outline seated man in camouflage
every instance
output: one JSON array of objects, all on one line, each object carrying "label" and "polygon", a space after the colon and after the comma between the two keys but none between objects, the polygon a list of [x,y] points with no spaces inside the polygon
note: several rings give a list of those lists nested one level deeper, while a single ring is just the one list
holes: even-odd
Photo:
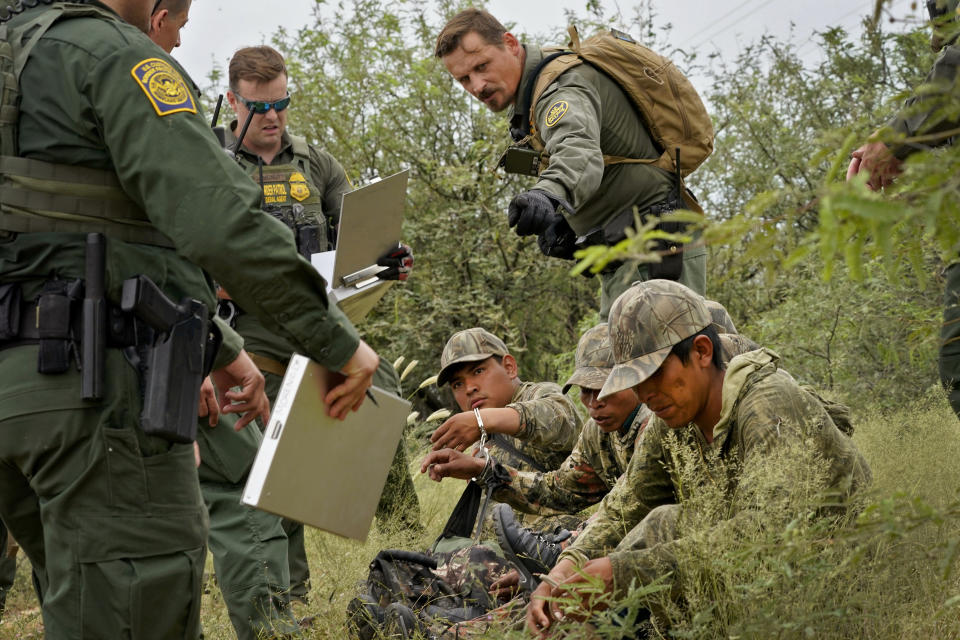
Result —
[{"label": "seated man in camouflage", "polygon": [[[610,314],[610,338],[616,365],[600,392],[601,399],[631,387],[654,413],[625,472],[601,504],[598,512],[578,538],[560,556],[560,560],[533,594],[525,616],[528,630],[542,635],[561,614],[555,602],[547,598],[568,594],[589,577],[597,577],[614,597],[624,596],[631,585],[641,586],[664,580],[676,596],[675,549],[680,540],[680,514],[677,460],[688,459],[726,475],[732,491],[744,475],[777,453],[790,456],[807,447],[827,464],[823,490],[845,500],[870,482],[870,469],[849,436],[840,431],[818,397],[800,388],[790,375],[778,367],[778,356],[764,349],[743,353],[723,365],[720,340],[702,298],[677,282],[654,280],[635,284],[615,301]],[[752,516],[745,510],[731,513],[733,519]]]},{"label": "seated man in camouflage", "polygon": [[581,420],[571,401],[564,394],[555,382],[521,382],[516,360],[509,352],[502,340],[482,328],[471,328],[454,334],[447,342],[441,356],[441,369],[437,381],[438,387],[448,383],[461,412],[450,417],[432,434],[433,450],[450,448],[462,451],[479,441],[485,431],[488,445],[499,461],[525,471],[544,471],[557,468],[573,449],[581,430]]},{"label": "seated man in camouflage", "polygon": [[[494,509],[494,521],[500,546],[522,573],[531,588],[538,583],[530,573],[545,573],[553,566],[560,552],[563,535],[538,534],[521,528],[515,523],[510,507],[524,513],[537,515],[574,514],[599,502],[610,490],[625,470],[651,412],[640,402],[632,388],[624,389],[601,399],[597,396],[614,365],[606,322],[585,331],[579,342],[575,357],[575,370],[563,387],[564,394],[574,385],[580,386],[580,399],[590,416],[574,449],[560,467],[545,473],[518,470],[502,464],[494,458],[489,466],[483,458],[469,456],[451,449],[432,452],[422,461],[421,470],[438,482],[444,477],[475,478],[482,484],[493,483],[497,486],[492,495],[494,499],[505,504]],[[757,348],[753,342],[735,334],[735,327],[724,307],[714,301],[706,301],[715,327],[720,334],[724,361],[740,353]]]}]

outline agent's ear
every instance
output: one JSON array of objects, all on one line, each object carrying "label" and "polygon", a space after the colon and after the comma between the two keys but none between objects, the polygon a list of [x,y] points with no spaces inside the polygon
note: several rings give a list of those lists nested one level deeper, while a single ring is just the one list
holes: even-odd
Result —
[{"label": "agent's ear", "polygon": [[513,379],[518,376],[518,365],[515,359],[512,355],[507,354],[502,357],[501,363],[510,378]]},{"label": "agent's ear", "polygon": [[169,10],[165,9],[161,9],[151,15],[150,22],[150,31],[149,36],[152,37],[156,34],[159,33],[165,20],[169,13]]},{"label": "agent's ear", "polygon": [[522,46],[517,38],[509,32],[505,32],[503,38],[503,44],[510,53],[515,56],[519,56]]}]

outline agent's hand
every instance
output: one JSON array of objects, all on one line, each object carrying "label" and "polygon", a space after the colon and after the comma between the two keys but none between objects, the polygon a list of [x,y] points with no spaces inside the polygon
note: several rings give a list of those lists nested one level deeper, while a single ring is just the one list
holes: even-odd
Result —
[{"label": "agent's hand", "polygon": [[198,413],[198,417],[203,418],[207,416],[209,427],[215,427],[218,423],[220,412],[217,401],[215,389],[210,377],[209,376],[204,379],[201,386]]},{"label": "agent's hand", "polygon": [[[233,428],[238,431],[260,416],[264,424],[269,423],[270,405],[264,390],[265,386],[264,377],[245,351],[241,351],[239,355],[228,365],[211,373],[211,377],[220,395],[220,413],[235,413],[242,414]],[[233,387],[239,387],[240,391],[235,391]]]},{"label": "agent's hand", "polygon": [[455,414],[449,418],[435,430],[430,439],[434,444],[432,450],[436,451],[446,448],[450,448],[462,451],[479,440],[480,432],[476,417],[473,412],[464,412]]},{"label": "agent's hand", "polygon": [[575,245],[577,236],[564,217],[560,216],[537,238],[538,245],[542,253],[546,256],[572,260],[576,249]]},{"label": "agent's hand", "polygon": [[867,184],[870,189],[876,191],[891,184],[902,171],[902,162],[893,155],[887,145],[879,141],[874,141],[866,144],[851,153],[851,159],[846,176],[848,180],[862,171],[867,171],[870,175]]},{"label": "agent's hand", "polygon": [[372,384],[372,378],[379,365],[379,355],[361,339],[358,345],[357,349],[341,370],[346,377],[344,381],[329,391],[324,399],[328,416],[343,420],[350,410],[356,411],[363,402],[366,392]]},{"label": "agent's hand", "polygon": [[433,451],[424,458],[421,464],[420,473],[427,473],[432,480],[439,482],[445,477],[451,477],[463,480],[469,480],[482,472],[485,465],[485,458],[479,458],[448,448],[437,451]]},{"label": "agent's hand", "polygon": [[403,282],[407,280],[412,270],[414,262],[414,258],[412,250],[408,245],[401,243],[398,247],[389,251],[377,259],[377,265],[388,267],[387,269],[378,273],[376,277],[382,280]]},{"label": "agent's hand", "polygon": [[511,228],[515,228],[516,233],[520,236],[537,235],[542,234],[548,227],[562,217],[557,211],[557,199],[545,191],[538,189],[533,189],[513,197],[508,208],[508,223]]}]

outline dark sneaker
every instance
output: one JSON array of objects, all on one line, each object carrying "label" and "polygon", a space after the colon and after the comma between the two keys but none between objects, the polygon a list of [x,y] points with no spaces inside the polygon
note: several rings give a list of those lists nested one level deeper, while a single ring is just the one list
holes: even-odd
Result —
[{"label": "dark sneaker", "polygon": [[347,615],[348,627],[351,636],[360,640],[373,640],[377,637],[384,624],[385,612],[373,597],[366,594],[362,594],[350,601],[347,606]]},{"label": "dark sneaker", "polygon": [[565,529],[559,529],[553,533],[538,533],[517,523],[513,510],[509,505],[502,503],[495,506],[493,512],[493,521],[499,544],[507,557],[516,567],[520,573],[526,589],[531,591],[540,583],[532,574],[539,573],[548,573],[556,563],[562,549],[561,543],[571,537],[571,533]]}]

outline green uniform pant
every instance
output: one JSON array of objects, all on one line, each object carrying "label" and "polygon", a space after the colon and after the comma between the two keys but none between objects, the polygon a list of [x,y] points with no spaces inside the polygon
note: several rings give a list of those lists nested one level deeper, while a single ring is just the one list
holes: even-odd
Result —
[{"label": "green uniform pant", "polygon": [[289,607],[289,579],[287,555],[287,539],[278,516],[240,504],[243,489],[261,438],[256,425],[249,425],[239,432],[234,431],[235,415],[222,415],[218,426],[210,428],[203,418],[197,430],[202,463],[198,471],[202,494],[209,514],[210,528],[208,544],[213,557],[217,580],[233,626],[239,640],[254,640],[281,636],[295,632],[298,628]]},{"label": "green uniform pant", "polygon": [[192,445],[173,445],[161,439],[147,436],[138,428],[140,397],[137,375],[116,349],[107,350],[104,400],[94,403],[80,400],[80,375],[74,368],[60,375],[37,374],[37,346],[21,346],[0,350],[0,516],[27,555],[44,586],[43,621],[47,640],[104,638],[157,639],[193,639],[199,636],[201,581],[206,549],[207,520],[199,489]]},{"label": "green uniform pant", "polygon": [[201,482],[201,489],[209,512],[210,522],[209,546],[213,557],[217,581],[229,613],[231,622],[239,640],[280,637],[298,631],[298,626],[289,608],[287,550],[287,539],[277,516],[239,504],[244,484]]},{"label": "green uniform pant", "polygon": [[[376,516],[380,522],[395,521],[408,528],[420,526],[420,512],[418,499],[409,470],[404,444],[402,439],[397,448],[377,509]],[[309,568],[305,546],[304,524],[283,518],[283,527],[288,539],[288,553],[290,588],[289,593],[292,600],[306,601],[309,585]],[[373,377],[373,383],[380,388],[397,394],[401,393],[399,377],[391,364],[381,357],[379,368]],[[266,381],[266,391],[271,403],[275,401],[282,381],[282,377],[263,371]]]},{"label": "green uniform pant", "polygon": [[947,391],[951,407],[960,418],[960,262],[955,262],[947,268],[945,274],[946,278],[944,300],[944,310],[938,361],[940,378]]},{"label": "green uniform pant", "polygon": [[0,521],[0,615],[1,617],[5,607],[7,594],[12,587],[15,579],[16,571],[16,556],[11,556],[7,553],[9,536],[6,528],[2,521]]},{"label": "green uniform pant", "polygon": [[[601,282],[600,320],[606,323],[612,303],[635,282],[650,280],[648,264],[629,261],[609,273],[600,274]],[[706,295],[706,275],[707,251],[705,247],[687,245],[683,257],[683,267],[679,282],[701,295]]]}]

